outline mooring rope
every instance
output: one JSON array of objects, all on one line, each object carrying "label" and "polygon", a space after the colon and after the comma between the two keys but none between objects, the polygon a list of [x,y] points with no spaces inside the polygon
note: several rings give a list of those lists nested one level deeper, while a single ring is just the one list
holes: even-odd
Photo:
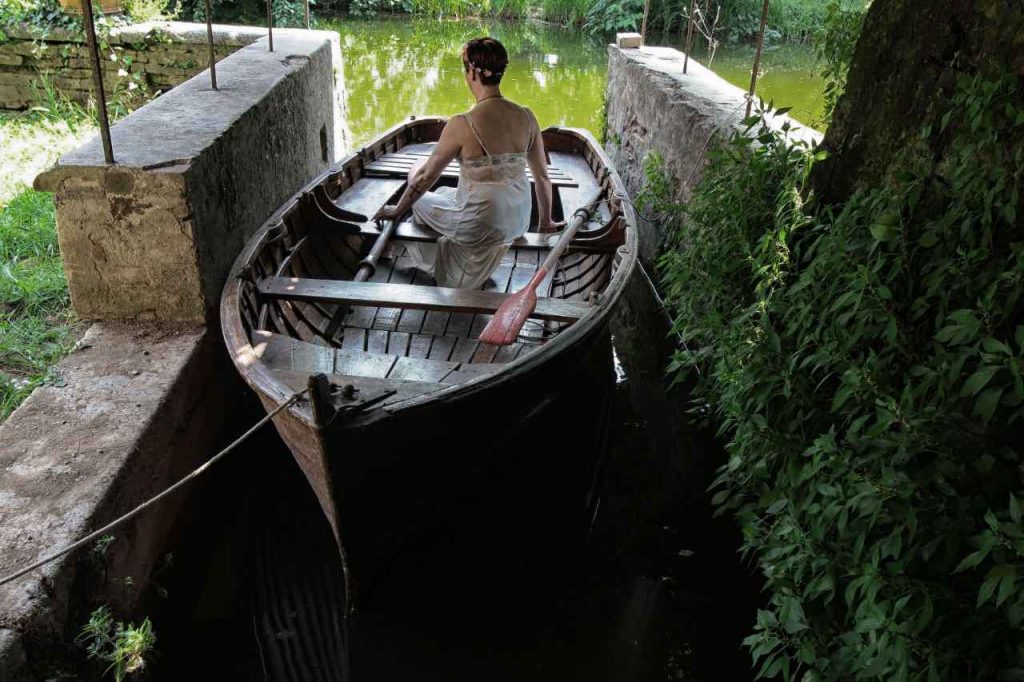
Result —
[{"label": "mooring rope", "polygon": [[172,494],[204,473],[222,458],[228,454],[252,435],[279,413],[296,402],[309,390],[303,389],[293,395],[259,421],[225,448],[216,454],[212,458],[166,490],[144,502],[122,516],[74,543],[35,562],[1,579],[0,586],[4,585],[17,579],[30,572],[88,544],[134,517],[161,500]]}]

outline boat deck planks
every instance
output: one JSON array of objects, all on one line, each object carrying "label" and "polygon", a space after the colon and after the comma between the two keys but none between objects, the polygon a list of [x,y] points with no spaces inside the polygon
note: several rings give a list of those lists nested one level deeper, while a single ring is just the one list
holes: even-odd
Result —
[{"label": "boat deck planks", "polygon": [[[406,145],[402,150],[390,153],[366,165],[364,169],[368,176],[391,178],[405,178],[415,165],[426,160],[432,151],[433,145],[423,149],[410,150],[410,145]],[[553,186],[558,187],[578,187],[579,183],[576,178],[554,165],[549,165],[548,174]],[[457,161],[451,161],[442,172],[441,178],[457,178],[459,174],[459,165]],[[534,182],[531,169],[527,168],[527,179],[532,183]]]},{"label": "boat deck planks", "polygon": [[459,367],[459,363],[438,360],[420,359],[405,357],[400,357],[389,375],[389,378],[407,381],[432,382],[441,382],[453,371]]},{"label": "boat deck planks", "polygon": [[335,366],[331,373],[349,375],[386,378],[398,359],[398,355],[378,354],[365,351],[340,349],[335,352]]}]

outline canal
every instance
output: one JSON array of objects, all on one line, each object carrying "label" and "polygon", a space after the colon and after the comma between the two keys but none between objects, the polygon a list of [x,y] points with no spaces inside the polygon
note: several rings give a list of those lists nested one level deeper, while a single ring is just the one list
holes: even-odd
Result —
[{"label": "canal", "polygon": [[[325,519],[287,450],[270,428],[200,485],[188,520],[180,527],[144,606],[156,626],[159,653],[149,669],[152,679],[278,679],[275,670],[293,669],[296,679],[331,679],[318,673],[348,656],[354,680],[445,681],[727,681],[753,679],[742,640],[751,630],[759,600],[757,573],[736,554],[741,539],[730,521],[712,516],[706,487],[723,456],[709,431],[693,417],[687,386],[669,387],[663,372],[672,349],[665,320],[644,278],[635,277],[612,324],[620,377],[612,406],[613,434],[599,510],[584,542],[539,542],[518,533],[514,516],[484,528],[468,519],[460,536],[413,549],[372,589],[361,591],[346,643],[332,626],[331,614],[341,612],[340,570]],[[599,131],[606,74],[605,44],[591,37],[541,25],[401,19],[329,22],[340,33],[345,60],[349,123],[356,146],[411,114],[452,114],[472,104],[462,78],[459,48],[467,38],[489,32],[508,46],[512,63],[503,83],[505,95],[534,108],[542,125],[573,125]],[[808,48],[797,45],[767,52],[761,94],[811,120],[816,114],[817,82]],[[745,48],[720,48],[714,65],[738,85],[747,79],[752,52]],[[240,386],[237,397],[245,405],[235,431],[263,414],[253,397]],[[287,650],[307,653],[288,660]]]}]

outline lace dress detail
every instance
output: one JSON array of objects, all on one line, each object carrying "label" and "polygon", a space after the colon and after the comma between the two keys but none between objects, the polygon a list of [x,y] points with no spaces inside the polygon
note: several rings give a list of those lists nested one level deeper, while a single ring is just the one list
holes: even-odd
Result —
[{"label": "lace dress detail", "polygon": [[528,230],[531,211],[531,187],[526,175],[526,161],[533,137],[524,152],[491,155],[481,139],[468,113],[463,115],[486,156],[460,160],[459,182],[457,188],[441,187],[424,195],[412,207],[414,219],[418,224],[427,226],[442,234],[436,244],[416,243],[407,246],[419,268],[433,275],[439,286],[474,288],[481,286],[498,266],[513,241]]}]

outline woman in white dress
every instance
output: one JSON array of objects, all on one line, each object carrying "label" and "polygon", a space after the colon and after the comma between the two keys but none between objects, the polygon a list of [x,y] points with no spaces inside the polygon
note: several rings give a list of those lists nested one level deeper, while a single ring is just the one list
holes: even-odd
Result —
[{"label": "woman in white dress", "polygon": [[[501,43],[489,37],[470,40],[462,49],[466,82],[477,103],[470,111],[450,118],[429,158],[410,172],[406,189],[397,205],[385,206],[373,217],[377,220],[398,220],[411,208],[415,222],[441,233],[436,244],[409,244],[409,249],[419,268],[433,275],[439,286],[476,288],[485,283],[515,239],[528,231],[531,212],[531,189],[525,173],[527,164],[533,174],[541,232],[554,231],[563,224],[551,220],[552,192],[540,128],[532,111],[502,97],[499,86],[509,59]],[[447,164],[458,157],[460,165],[458,188],[442,187],[427,192],[440,177]]]}]

